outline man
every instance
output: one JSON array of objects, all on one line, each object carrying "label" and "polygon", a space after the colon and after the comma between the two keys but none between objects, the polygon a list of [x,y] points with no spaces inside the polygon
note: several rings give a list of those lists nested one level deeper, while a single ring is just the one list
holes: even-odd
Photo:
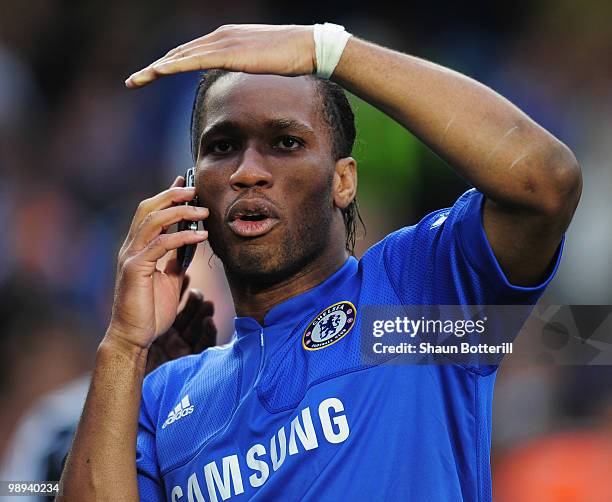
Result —
[{"label": "man", "polygon": [[[582,191],[580,170],[571,151],[503,98],[481,84],[448,69],[350,37],[339,27],[284,26],[230,25],[180,47],[125,81],[128,87],[140,87],[163,75],[199,69],[224,69],[199,87],[193,118],[197,189],[183,188],[180,178],[167,190],[140,204],[120,255],[112,320],[99,350],[90,391],[63,478],[64,500],[218,500],[222,499],[343,500],[385,499],[442,501],[490,499],[490,416],[495,367],[456,365],[368,365],[360,358],[359,343],[362,308],[369,304],[534,304],[552,277],[560,257],[562,239]],[[380,108],[425,142],[476,188],[463,194],[450,209],[434,212],[415,225],[390,234],[357,261],[347,250],[347,223],[356,191],[356,162],[350,155],[354,133],[352,117],[336,86],[310,75],[315,71]],[[146,379],[139,399],[149,345],[174,321],[183,273],[172,259],[162,272],[156,262],[181,246],[207,240],[224,265],[237,313],[235,337],[230,344],[163,365]],[[166,227],[182,219],[205,221],[207,230],[165,234]],[[196,193],[203,208],[184,206]]]}]

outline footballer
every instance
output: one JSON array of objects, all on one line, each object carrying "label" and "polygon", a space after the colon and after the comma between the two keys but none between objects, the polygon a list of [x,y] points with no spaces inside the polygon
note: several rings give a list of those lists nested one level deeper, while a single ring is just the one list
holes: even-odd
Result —
[{"label": "footballer", "polygon": [[[62,478],[63,501],[95,501],[346,500],[491,501],[490,449],[492,396],[497,366],[476,364],[414,365],[367,364],[360,354],[360,322],[366,305],[457,305],[535,304],[554,275],[561,256],[564,236],[581,194],[581,171],[573,154],[566,146],[493,90],[453,70],[352,37],[342,27],[328,23],[314,26],[228,25],[175,49],[125,81],[129,88],[139,88],[162,76],[194,70],[206,71],[196,92],[192,121],[192,143],[195,160],[195,189],[184,186],[184,178],[139,205],[119,255],[112,319],[98,350],[90,390]],[[386,236],[357,260],[353,255],[357,166],[351,154],[356,132],[353,115],[343,88],[371,103],[418,137],[473,186],[452,204]],[[162,364],[145,378],[148,353],[156,337],[168,330],[176,318],[185,270],[176,260],[177,248],[207,241],[223,264],[237,314],[232,342]],[[201,229],[166,233],[168,226],[183,220],[203,222]],[[197,195],[198,205],[184,205]]]}]

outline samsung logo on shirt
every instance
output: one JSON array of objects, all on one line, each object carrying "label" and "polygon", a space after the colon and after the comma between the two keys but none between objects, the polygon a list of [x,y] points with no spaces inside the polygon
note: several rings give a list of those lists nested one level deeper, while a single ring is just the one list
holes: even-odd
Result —
[{"label": "samsung logo on shirt", "polygon": [[[244,483],[248,482],[254,488],[261,487],[269,478],[271,474],[282,466],[287,456],[318,448],[320,435],[329,443],[334,444],[342,443],[348,438],[350,430],[343,403],[337,398],[324,399],[318,406],[318,415],[320,426],[319,436],[313,422],[310,407],[304,408],[290,423],[288,437],[284,426],[270,438],[269,445],[255,443],[247,452],[244,460],[252,473],[242,473],[239,460],[236,454],[223,457],[219,463],[215,461],[206,464],[202,472],[195,472],[190,475],[184,485],[175,485],[171,491],[171,501],[176,502],[184,500],[202,502],[218,502],[219,496],[223,500],[244,493]],[[206,491],[209,498],[203,497]]]}]

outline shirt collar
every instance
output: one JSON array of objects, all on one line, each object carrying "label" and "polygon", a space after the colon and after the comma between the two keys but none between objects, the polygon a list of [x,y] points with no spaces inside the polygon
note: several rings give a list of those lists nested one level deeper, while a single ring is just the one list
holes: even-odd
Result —
[{"label": "shirt collar", "polygon": [[[318,285],[305,292],[292,297],[276,305],[265,315],[263,329],[288,322],[300,321],[306,313],[320,306],[321,302],[334,293],[345,281],[356,273],[358,266],[358,260],[351,255],[339,269]],[[240,338],[254,332],[260,332],[262,327],[253,317],[235,317],[234,322],[236,335]]]}]

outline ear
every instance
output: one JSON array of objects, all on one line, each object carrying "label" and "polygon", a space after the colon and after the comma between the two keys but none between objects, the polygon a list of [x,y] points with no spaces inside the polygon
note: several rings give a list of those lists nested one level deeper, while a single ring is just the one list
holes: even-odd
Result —
[{"label": "ear", "polygon": [[333,179],[333,195],[335,204],[339,209],[344,209],[352,202],[356,195],[357,187],[357,167],[355,159],[351,157],[347,157],[338,160],[335,164],[335,171]]}]

